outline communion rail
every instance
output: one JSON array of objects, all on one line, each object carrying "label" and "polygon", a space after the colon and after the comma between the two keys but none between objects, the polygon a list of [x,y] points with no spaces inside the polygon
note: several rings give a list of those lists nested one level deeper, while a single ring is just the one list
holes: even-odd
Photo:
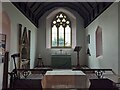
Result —
[{"label": "communion rail", "polygon": [[76,68],[71,69],[74,71],[78,71],[78,70],[82,71],[87,74],[90,74],[91,73],[95,75],[96,77],[97,75],[97,78],[93,77],[95,78],[90,78],[91,85],[90,86],[89,90],[108,90],[106,89],[113,90],[120,90],[120,83],[117,83],[110,79],[104,76],[105,73],[109,71],[112,72],[113,75],[116,75],[113,71],[112,69],[86,69]]},{"label": "communion rail", "polygon": [[25,89],[34,90],[42,90],[41,81],[41,80],[43,76],[46,72],[46,71],[50,71],[53,69],[51,68],[41,68],[39,69],[19,69],[15,70],[15,68],[11,73],[7,73],[10,75],[10,85],[9,89],[14,90],[19,90],[17,89],[22,90],[27,90]]},{"label": "communion rail", "polygon": [[71,69],[74,71],[76,70],[80,70],[86,73],[86,72],[90,72],[95,73],[98,78],[98,79],[103,78],[103,74],[107,71],[112,71],[114,73],[112,70],[113,69],[84,69],[76,68]]}]

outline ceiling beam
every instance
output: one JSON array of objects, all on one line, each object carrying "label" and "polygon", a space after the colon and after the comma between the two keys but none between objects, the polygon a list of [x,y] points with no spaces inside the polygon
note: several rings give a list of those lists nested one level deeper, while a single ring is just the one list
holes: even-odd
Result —
[{"label": "ceiling beam", "polygon": [[93,9],[94,7],[89,3],[91,2],[87,2],[89,6]]},{"label": "ceiling beam", "polygon": [[[40,10],[37,15],[38,19],[39,18],[41,17],[43,12],[46,12],[46,10],[50,10],[50,8],[59,7],[67,7],[72,9],[76,11],[77,12],[79,12],[77,13],[85,19],[87,15],[87,14],[77,6],[75,5],[77,4],[71,3],[48,3],[50,4],[46,4],[48,5],[44,7],[46,8],[41,8],[41,10],[39,9]],[[83,11],[84,12],[84,16],[83,13]]]},{"label": "ceiling beam", "polygon": [[34,3],[30,2],[31,3],[33,4],[29,7],[32,8],[35,6],[36,2],[32,2]]},{"label": "ceiling beam", "polygon": [[38,6],[38,10],[37,8],[38,12],[36,11],[35,15],[38,16],[39,15],[41,11],[45,11],[43,10],[48,7],[48,6],[52,4],[49,2],[50,3],[46,2],[42,4],[41,4],[39,8]]},{"label": "ceiling beam", "polygon": [[84,4],[84,2],[81,2],[81,4],[88,13],[89,13],[89,15],[91,10],[89,9],[88,11],[88,9]]},{"label": "ceiling beam", "polygon": [[[75,6],[73,4],[71,8],[71,4],[67,4],[67,3],[65,5],[63,4],[63,5],[60,5],[60,4],[59,5],[54,3],[54,5],[51,4],[51,5],[48,5],[48,7],[43,10],[41,10],[41,13],[40,12],[37,18],[39,20],[41,16],[43,16],[43,15],[47,11],[55,7],[67,7],[77,12],[83,19],[85,23],[87,22],[88,19],[87,19],[88,17],[82,13],[78,8],[75,8]],[[77,9],[77,10],[76,10]],[[85,21],[86,21],[86,22]]]},{"label": "ceiling beam", "polygon": [[33,13],[37,12],[37,10],[38,10],[41,5],[42,7],[43,2],[39,2],[39,4],[33,11]]},{"label": "ceiling beam", "polygon": [[89,14],[87,10],[82,6],[81,2],[77,2],[73,3],[70,3],[76,6],[76,8],[79,8],[83,13],[88,15]]},{"label": "ceiling beam", "polygon": [[110,4],[110,2],[100,2],[102,3],[98,2],[16,2],[14,3],[17,8],[32,22],[37,26],[38,26],[38,21],[42,15],[43,15],[49,10],[55,8],[55,9],[60,7],[69,8],[72,10],[76,11],[84,20],[85,26],[89,25],[89,23],[90,23],[105,10]]}]

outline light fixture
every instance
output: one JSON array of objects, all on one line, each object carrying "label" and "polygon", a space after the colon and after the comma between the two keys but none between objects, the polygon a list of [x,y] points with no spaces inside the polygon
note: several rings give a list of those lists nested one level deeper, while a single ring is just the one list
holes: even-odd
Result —
[{"label": "light fixture", "polygon": [[87,54],[90,56],[91,56],[89,47],[87,50]]}]

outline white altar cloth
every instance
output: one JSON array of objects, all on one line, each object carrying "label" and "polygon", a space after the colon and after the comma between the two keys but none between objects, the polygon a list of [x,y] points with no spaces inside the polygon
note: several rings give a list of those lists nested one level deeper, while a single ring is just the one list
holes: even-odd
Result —
[{"label": "white altar cloth", "polygon": [[84,88],[89,88],[90,84],[90,82],[86,75],[86,74],[81,71],[77,71],[67,70],[55,70],[51,71],[47,71],[43,78],[41,82],[42,82],[42,87],[45,88],[81,88],[86,89]]}]

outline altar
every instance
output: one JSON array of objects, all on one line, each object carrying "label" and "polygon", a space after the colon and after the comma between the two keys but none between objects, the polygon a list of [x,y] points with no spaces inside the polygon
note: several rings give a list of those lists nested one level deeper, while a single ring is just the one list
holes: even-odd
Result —
[{"label": "altar", "polygon": [[89,88],[90,84],[90,82],[86,75],[86,74],[81,71],[64,70],[54,70],[52,71],[47,71],[43,78],[41,82],[42,83],[42,87],[43,89],[50,88],[75,88],[82,89]]},{"label": "altar", "polygon": [[69,69],[72,67],[71,62],[71,55],[51,55],[51,67],[54,68],[55,68],[59,69],[57,68],[62,69],[64,68],[64,69],[68,68],[66,69],[70,68]]}]

